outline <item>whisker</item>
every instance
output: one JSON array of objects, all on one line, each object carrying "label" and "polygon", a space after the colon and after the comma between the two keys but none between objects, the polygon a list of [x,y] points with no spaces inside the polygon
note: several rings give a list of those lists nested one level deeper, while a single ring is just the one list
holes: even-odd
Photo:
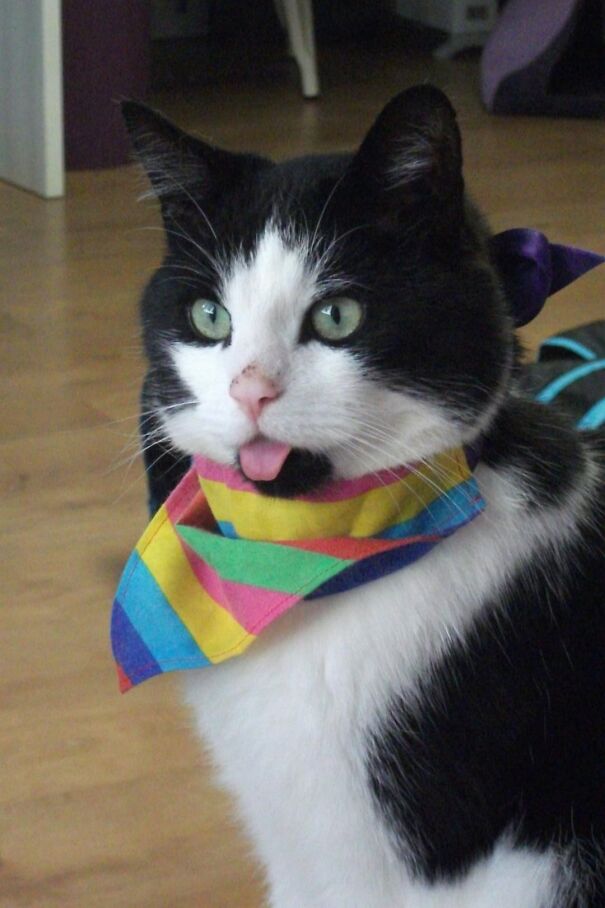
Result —
[{"label": "whisker", "polygon": [[329,194],[322,208],[315,227],[313,235],[310,242],[310,251],[313,252],[315,248],[316,239],[324,216],[332,199],[338,188],[339,188],[347,174],[346,169],[336,182]]}]

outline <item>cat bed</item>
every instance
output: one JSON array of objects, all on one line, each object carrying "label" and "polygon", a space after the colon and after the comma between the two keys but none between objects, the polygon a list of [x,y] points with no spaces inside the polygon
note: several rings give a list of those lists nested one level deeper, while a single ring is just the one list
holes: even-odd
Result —
[{"label": "cat bed", "polygon": [[481,64],[481,92],[483,101],[488,110],[494,113],[594,117],[605,115],[605,0],[509,0],[487,42],[483,52]]},{"label": "cat bed", "polygon": [[547,404],[553,403],[570,415],[580,429],[593,429],[605,425],[605,321],[597,321],[553,336],[542,343],[539,349],[537,361],[524,367],[521,377],[522,385],[538,400]]}]

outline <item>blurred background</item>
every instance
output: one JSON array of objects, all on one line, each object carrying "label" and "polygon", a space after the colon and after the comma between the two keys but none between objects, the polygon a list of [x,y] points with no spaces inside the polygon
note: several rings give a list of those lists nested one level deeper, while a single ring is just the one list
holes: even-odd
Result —
[{"label": "blurred background", "polygon": [[[539,228],[552,239],[605,253],[605,20],[603,0],[314,0],[11,0],[0,0],[0,538],[2,542],[0,722],[0,908],[251,908],[262,904],[261,878],[237,830],[227,799],[211,785],[211,770],[192,734],[178,695],[178,678],[164,676],[120,697],[108,643],[108,615],[120,570],[146,522],[145,492],[137,440],[138,395],[143,369],[136,306],[142,287],[163,256],[159,214],[153,201],[136,202],[146,183],[130,161],[116,101],[129,96],[147,101],[185,129],[234,151],[253,150],[279,159],[305,153],[353,149],[389,97],[408,85],[429,80],[447,91],[458,111],[464,142],[467,184],[495,230],[524,226]],[[605,267],[556,295],[522,334],[530,356],[541,338],[566,327],[604,317]]]}]

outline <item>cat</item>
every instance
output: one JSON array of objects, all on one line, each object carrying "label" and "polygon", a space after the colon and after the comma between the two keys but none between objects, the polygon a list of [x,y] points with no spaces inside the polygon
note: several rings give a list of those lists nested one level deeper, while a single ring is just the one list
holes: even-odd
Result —
[{"label": "cat", "polygon": [[192,138],[143,105],[128,101],[122,106],[135,151],[162,206],[167,255],[144,292],[141,312],[149,370],[144,389],[142,426],[155,506],[174,488],[193,454],[239,467],[263,494],[286,498],[319,489],[327,482],[419,462],[459,445],[474,445],[480,456],[474,473],[486,503],[485,512],[414,564],[345,593],[301,603],[271,625],[245,654],[213,668],[182,673],[188,705],[266,871],[268,904],[276,908],[591,908],[605,905],[605,435],[576,432],[561,415],[524,397],[518,385],[520,349],[483,218],[465,194],[460,135],[454,110],[442,91],[426,84],[405,90],[387,104],[354,154],[304,157],[277,163],[256,155],[230,153]]}]

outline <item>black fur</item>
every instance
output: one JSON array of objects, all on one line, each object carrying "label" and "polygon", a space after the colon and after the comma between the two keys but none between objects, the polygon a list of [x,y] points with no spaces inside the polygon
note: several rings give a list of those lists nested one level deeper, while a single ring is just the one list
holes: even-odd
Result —
[{"label": "black fur", "polygon": [[[540,560],[518,571],[501,597],[486,603],[464,643],[451,648],[422,680],[413,704],[396,697],[372,735],[368,770],[376,800],[401,843],[412,848],[418,874],[431,881],[460,877],[477,859],[490,853],[499,837],[508,832],[517,843],[541,850],[553,845],[569,852],[572,863],[581,855],[596,870],[596,891],[581,905],[591,908],[603,905],[605,878],[602,865],[605,831],[605,489],[602,483],[577,541],[562,551],[546,551]],[[594,433],[582,443],[578,434],[541,406],[518,400],[505,408],[485,443],[488,460],[523,473],[534,505],[555,505],[580,473],[584,443],[597,452],[601,467],[605,466],[605,435]],[[580,878],[589,876],[583,867]]]},{"label": "black fur", "polygon": [[529,505],[543,506],[549,502],[556,503],[575,483],[583,465],[583,451],[576,432],[571,429],[569,418],[559,413],[553,408],[547,408],[531,400],[516,399],[514,406],[506,406],[500,410],[483,442],[482,455],[483,461],[494,468],[505,467],[522,472],[525,479],[526,492]]}]

